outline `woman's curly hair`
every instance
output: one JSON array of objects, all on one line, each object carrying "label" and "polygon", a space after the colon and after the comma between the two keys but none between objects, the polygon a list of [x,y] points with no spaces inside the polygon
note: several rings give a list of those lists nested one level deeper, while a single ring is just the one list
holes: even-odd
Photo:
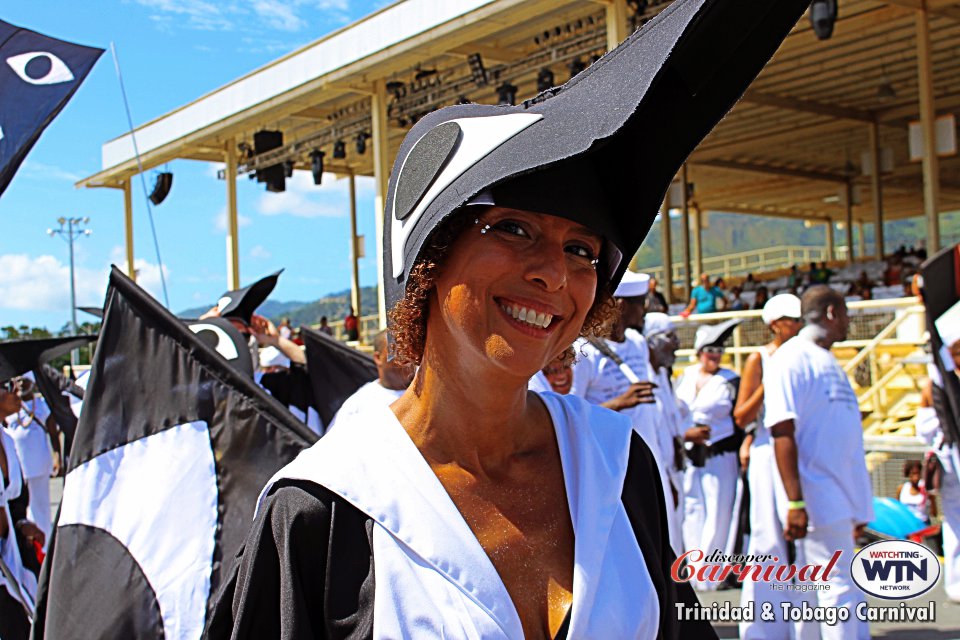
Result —
[{"label": "woman's curly hair", "polygon": [[[453,214],[443,221],[427,240],[419,258],[410,270],[404,296],[389,312],[390,328],[394,341],[392,354],[398,363],[420,365],[425,345],[427,320],[429,312],[429,296],[434,287],[445,259],[452,245],[462,232],[471,225],[471,220],[476,217],[461,211]],[[598,286],[594,301],[586,317],[580,336],[607,337],[620,312],[612,295],[609,277],[598,265],[598,282],[607,282],[607,285]],[[572,363],[576,356],[572,346],[558,357],[561,362]]]}]

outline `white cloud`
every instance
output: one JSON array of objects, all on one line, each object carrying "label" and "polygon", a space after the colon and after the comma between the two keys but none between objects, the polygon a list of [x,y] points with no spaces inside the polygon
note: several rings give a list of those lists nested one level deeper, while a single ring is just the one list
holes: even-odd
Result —
[{"label": "white cloud", "polygon": [[[226,207],[223,207],[217,214],[214,220],[215,227],[218,231],[227,232],[227,214]],[[238,213],[238,227],[244,227],[249,226],[252,222],[251,218]]]},{"label": "white cloud", "polygon": [[252,247],[249,253],[250,258],[255,259],[268,259],[272,257],[272,253],[261,245],[256,245]]},{"label": "white cloud", "polygon": [[305,29],[309,24],[308,17],[341,22],[349,21],[350,0],[237,0],[216,2],[212,0],[135,0],[136,3],[152,11],[151,17],[161,28],[169,30],[179,26],[199,30],[212,30],[227,31],[234,30],[251,31],[250,24],[279,31],[296,32]]},{"label": "white cloud", "polygon": [[[0,255],[0,306],[10,309],[56,311],[63,310],[70,311],[70,293],[69,266],[60,262],[56,257],[50,255],[32,256],[24,254]],[[81,268],[76,268],[77,305],[98,304],[102,303],[106,288],[106,272]]]},{"label": "white cloud", "polygon": [[234,28],[235,12],[243,6],[238,3],[226,3],[222,6],[218,3],[205,0],[136,0],[137,4],[147,7],[155,12],[151,17],[165,26],[171,26],[175,18],[177,24],[200,30],[230,30]]},{"label": "white cloud", "polygon": [[18,171],[18,175],[22,177],[24,176],[35,179],[56,180],[63,180],[73,183],[81,180],[84,176],[80,174],[52,165],[26,160]]},{"label": "white cloud", "polygon": [[[268,216],[285,215],[308,218],[325,217],[344,217],[349,215],[349,183],[347,179],[336,180],[332,174],[324,174],[322,187],[314,185],[311,174],[305,171],[295,171],[293,177],[286,180],[286,190],[280,194],[270,193],[263,193],[255,206],[260,214]],[[357,179],[356,183],[358,197],[368,194],[373,188],[372,180]]]},{"label": "white cloud", "polygon": [[[70,311],[70,267],[52,255],[29,256],[25,254],[0,255],[0,308],[35,311]],[[100,306],[103,302],[108,283],[109,267],[89,268],[75,267],[76,301],[78,306]],[[143,259],[135,259],[135,267],[138,272],[138,284],[159,300],[162,291],[158,266]],[[126,272],[123,247],[116,247],[111,251],[112,260]],[[165,268],[164,272],[169,278],[169,270]]]},{"label": "white cloud", "polygon": [[280,30],[295,32],[307,25],[304,19],[297,15],[298,6],[288,0],[255,0],[253,4],[253,10],[264,23],[269,27]]}]

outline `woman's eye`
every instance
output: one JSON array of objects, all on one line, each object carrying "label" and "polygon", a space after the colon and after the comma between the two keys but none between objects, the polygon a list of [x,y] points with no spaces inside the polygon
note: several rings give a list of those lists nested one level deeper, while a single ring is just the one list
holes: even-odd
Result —
[{"label": "woman's eye", "polygon": [[504,220],[493,225],[493,228],[508,234],[515,235],[522,237],[530,237],[528,232],[523,227],[520,223],[510,220]]},{"label": "woman's eye", "polygon": [[595,253],[588,247],[581,245],[571,245],[566,248],[567,252],[591,262],[596,259]]}]

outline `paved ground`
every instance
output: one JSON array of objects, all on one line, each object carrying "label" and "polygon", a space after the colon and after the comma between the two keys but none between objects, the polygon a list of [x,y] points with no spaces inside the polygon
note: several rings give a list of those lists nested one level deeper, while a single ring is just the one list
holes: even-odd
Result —
[{"label": "paved ground", "polygon": [[[930,593],[908,602],[912,605],[922,606],[931,601],[936,602],[936,623],[871,623],[871,633],[873,638],[887,640],[960,640],[960,603],[949,602],[944,593],[941,581]],[[740,605],[740,590],[716,592],[704,592],[698,594],[703,605],[709,605],[713,603],[730,601],[734,605]],[[718,623],[714,625],[720,638],[739,638],[736,623]],[[890,606],[891,602],[868,597],[868,603],[872,606]],[[894,606],[898,606],[899,601],[894,601]]]}]

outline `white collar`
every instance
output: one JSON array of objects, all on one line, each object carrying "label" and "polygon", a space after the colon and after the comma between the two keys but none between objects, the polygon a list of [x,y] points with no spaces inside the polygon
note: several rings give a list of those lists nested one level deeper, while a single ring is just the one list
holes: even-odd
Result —
[{"label": "white collar", "polygon": [[[512,600],[495,568],[453,502],[388,406],[371,408],[354,415],[278,473],[261,492],[260,503],[274,482],[282,478],[310,480],[337,494],[367,515],[451,582],[490,616],[508,637],[523,637],[522,626]],[[579,629],[578,617],[585,625],[599,593],[598,577],[608,549],[607,539],[617,513],[623,508],[621,498],[632,430],[628,420],[573,397],[547,393],[541,395],[551,415],[556,431],[570,512],[575,535],[573,599],[570,630]],[[593,419],[598,411],[604,412],[600,420]]]}]

